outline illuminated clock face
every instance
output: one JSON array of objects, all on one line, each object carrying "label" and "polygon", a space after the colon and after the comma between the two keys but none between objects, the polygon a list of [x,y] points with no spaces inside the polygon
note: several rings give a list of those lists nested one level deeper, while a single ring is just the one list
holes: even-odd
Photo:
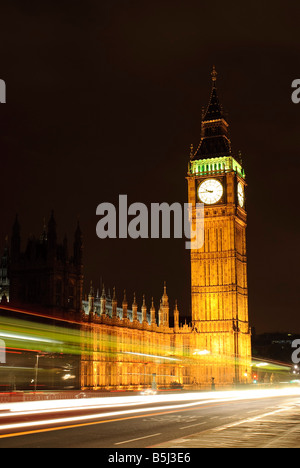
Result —
[{"label": "illuminated clock face", "polygon": [[217,203],[221,198],[223,194],[223,187],[219,180],[213,179],[208,179],[203,182],[200,185],[198,189],[198,195],[201,202],[207,204],[211,205]]},{"label": "illuminated clock face", "polygon": [[243,208],[245,199],[244,194],[244,190],[243,186],[239,181],[237,188],[238,200],[238,202],[241,208],[242,206]]}]

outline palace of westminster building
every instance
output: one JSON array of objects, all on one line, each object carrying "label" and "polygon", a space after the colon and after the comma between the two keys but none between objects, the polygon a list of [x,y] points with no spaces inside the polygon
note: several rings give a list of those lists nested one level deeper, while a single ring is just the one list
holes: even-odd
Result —
[{"label": "palace of westminster building", "polygon": [[[82,253],[83,247],[81,229],[77,226],[71,257],[68,252],[67,238],[60,245],[57,241],[56,224],[53,214],[39,239],[30,238],[25,251],[21,251],[20,225],[17,218],[13,227],[8,263],[8,248],[0,263],[0,292],[2,303],[28,310],[45,310],[47,315],[60,316],[80,324],[80,348],[78,386],[83,389],[136,389],[148,387],[159,387],[182,386],[187,388],[208,387],[213,383],[219,386],[250,382],[251,364],[251,335],[248,318],[247,263],[246,243],[245,173],[239,156],[232,154],[227,122],[218,99],[216,83],[217,73],[213,68],[212,77],[212,88],[209,103],[202,116],[200,143],[196,149],[191,147],[189,167],[186,177],[188,185],[188,201],[192,206],[192,222],[196,221],[196,202],[204,203],[204,244],[202,248],[191,250],[191,299],[192,315],[190,324],[181,324],[177,302],[171,312],[165,283],[162,288],[159,310],[155,310],[153,301],[146,305],[145,296],[139,308],[135,297],[128,303],[125,290],[118,302],[115,289],[110,292],[104,289],[95,293],[92,284],[87,298],[83,298],[83,266]],[[168,318],[173,313],[172,328]]]}]

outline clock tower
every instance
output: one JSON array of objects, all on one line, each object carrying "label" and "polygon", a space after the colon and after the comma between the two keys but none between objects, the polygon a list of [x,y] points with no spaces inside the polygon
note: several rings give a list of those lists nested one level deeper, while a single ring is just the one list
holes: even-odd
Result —
[{"label": "clock tower", "polygon": [[220,383],[245,383],[250,379],[251,345],[248,317],[246,230],[247,217],[245,196],[246,186],[245,174],[240,156],[233,153],[228,128],[229,126],[219,101],[216,87],[217,73],[213,67],[212,76],[212,88],[209,103],[202,115],[200,143],[195,151],[191,146],[188,180],[188,201],[192,205],[193,221],[195,223],[196,203],[204,203],[204,246],[200,249],[191,250],[191,278],[192,322],[195,336],[196,352],[206,355],[205,363],[195,376],[195,380]]}]

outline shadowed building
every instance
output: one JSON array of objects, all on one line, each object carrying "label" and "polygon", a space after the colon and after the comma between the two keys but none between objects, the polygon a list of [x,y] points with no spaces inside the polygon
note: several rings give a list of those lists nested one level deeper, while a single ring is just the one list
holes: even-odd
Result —
[{"label": "shadowed building", "polygon": [[14,225],[11,240],[11,255],[10,278],[11,282],[10,295],[11,304],[18,307],[27,307],[44,311],[53,315],[62,314],[67,317],[80,317],[82,306],[83,276],[83,252],[82,235],[78,224],[76,229],[72,255],[69,255],[67,239],[65,238],[62,244],[58,244],[57,237],[56,223],[52,212],[48,225],[44,227],[42,234],[38,239],[31,236],[28,240],[25,251],[21,251],[21,244],[20,225],[17,217]]}]

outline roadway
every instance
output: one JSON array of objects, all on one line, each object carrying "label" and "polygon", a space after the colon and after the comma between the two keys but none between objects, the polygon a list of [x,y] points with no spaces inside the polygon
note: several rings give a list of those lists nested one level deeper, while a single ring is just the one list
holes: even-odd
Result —
[{"label": "roadway", "polygon": [[[208,447],[216,441],[216,434],[231,428],[236,428],[231,441],[232,446],[238,443],[242,431],[252,422],[260,422],[267,418],[285,415],[289,407],[294,413],[296,408],[300,411],[300,389],[289,388],[285,390],[246,391],[172,394],[160,394],[153,396],[132,396],[37,402],[0,404],[0,448],[112,448],[116,449],[160,447],[198,447],[200,442]],[[204,438],[212,433],[211,441]],[[263,434],[258,440],[262,443]]]}]

